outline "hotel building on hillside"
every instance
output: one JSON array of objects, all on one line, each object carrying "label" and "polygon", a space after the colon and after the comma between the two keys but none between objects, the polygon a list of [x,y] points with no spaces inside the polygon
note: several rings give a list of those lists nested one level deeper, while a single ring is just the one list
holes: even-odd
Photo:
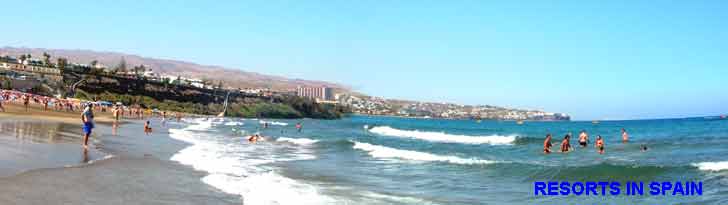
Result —
[{"label": "hotel building on hillside", "polygon": [[308,87],[298,86],[297,91],[297,96],[307,98],[312,98],[318,100],[324,101],[328,101],[333,100],[333,89],[328,87],[323,86],[321,87]]}]

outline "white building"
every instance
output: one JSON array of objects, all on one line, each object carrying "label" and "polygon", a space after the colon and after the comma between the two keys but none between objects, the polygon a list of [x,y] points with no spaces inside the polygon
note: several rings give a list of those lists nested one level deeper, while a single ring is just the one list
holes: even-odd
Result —
[{"label": "white building", "polygon": [[325,86],[319,87],[305,87],[299,86],[297,89],[297,96],[302,97],[311,98],[319,100],[328,101],[333,100],[333,89]]}]

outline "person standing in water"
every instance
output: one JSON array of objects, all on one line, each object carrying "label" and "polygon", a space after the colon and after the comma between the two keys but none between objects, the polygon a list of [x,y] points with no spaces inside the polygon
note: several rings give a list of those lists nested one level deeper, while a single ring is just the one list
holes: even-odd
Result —
[{"label": "person standing in water", "polygon": [[88,138],[89,138],[93,128],[94,128],[93,117],[94,119],[93,109],[93,105],[89,103],[90,104],[87,104],[84,110],[81,115],[81,117],[83,124],[83,129],[84,133],[83,144],[84,149],[88,149]]},{"label": "person standing in water", "polygon": [[152,133],[152,129],[150,123],[151,122],[147,120],[144,125],[144,131],[146,135],[148,135]]},{"label": "person standing in water", "polygon": [[114,118],[114,123],[118,123],[120,119],[120,110],[118,106],[119,105],[115,105],[112,110],[112,114]]},{"label": "person standing in water", "polygon": [[621,129],[622,135],[622,141],[623,143],[627,143],[629,138],[629,136],[627,132],[624,128]]},{"label": "person standing in water", "polygon": [[588,135],[585,130],[582,130],[579,135],[579,143],[581,147],[587,147],[588,141]]},{"label": "person standing in water", "polygon": [[599,135],[598,134],[597,139],[595,145],[595,146],[597,149],[599,154],[604,154],[604,143],[603,138]]},{"label": "person standing in water", "polygon": [[162,123],[163,128],[166,124],[167,115],[166,111],[162,111],[162,121],[161,119]]},{"label": "person standing in water", "polygon": [[552,142],[551,144],[552,135],[551,134],[547,134],[546,137],[545,141],[544,139],[543,152],[544,154],[548,154],[551,153]]},{"label": "person standing in water", "polygon": [[572,148],[570,144],[570,134],[566,134],[562,142],[560,151],[563,152],[569,152],[571,149]]}]

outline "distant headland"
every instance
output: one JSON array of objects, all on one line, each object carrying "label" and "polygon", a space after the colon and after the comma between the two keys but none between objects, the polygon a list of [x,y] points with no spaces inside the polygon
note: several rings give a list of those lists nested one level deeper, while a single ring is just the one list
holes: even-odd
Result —
[{"label": "distant headland", "polygon": [[32,92],[37,94],[94,100],[102,100],[127,104],[138,104],[155,108],[199,114],[213,114],[222,111],[225,97],[229,92],[231,99],[228,116],[248,117],[298,118],[303,117],[335,119],[347,113],[412,117],[470,119],[517,120],[570,120],[569,114],[532,110],[516,109],[487,105],[462,105],[451,103],[436,103],[389,99],[374,97],[353,91],[344,85],[322,81],[294,79],[214,66],[201,65],[182,61],[150,58],[114,52],[102,52],[82,50],[2,47],[0,51],[0,75],[3,88]]}]

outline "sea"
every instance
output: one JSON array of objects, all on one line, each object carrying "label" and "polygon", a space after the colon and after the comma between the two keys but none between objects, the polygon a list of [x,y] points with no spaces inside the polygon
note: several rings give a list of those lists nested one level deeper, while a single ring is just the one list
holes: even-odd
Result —
[{"label": "sea", "polygon": [[[239,196],[242,204],[595,204],[728,204],[728,120],[717,118],[697,118],[592,122],[586,121],[525,122],[521,124],[511,121],[424,119],[356,115],[337,120],[317,120],[311,119],[289,120],[222,118],[206,118],[186,119],[183,126],[169,128],[170,137],[190,144],[172,156],[172,160],[206,173],[200,180],[218,190]],[[667,194],[654,196],[645,191],[645,195],[590,195],[546,196],[534,194],[534,183],[540,181],[575,181],[660,182],[702,182],[702,194],[689,196]],[[553,134],[554,148],[558,147],[565,134],[573,133],[571,143],[576,149],[567,153],[543,154],[542,149],[545,134]],[[598,134],[605,139],[605,154],[599,154],[591,144],[585,148],[578,147],[576,136],[583,130],[587,132],[592,143]],[[265,139],[252,144],[246,139],[253,134],[261,134]],[[628,143],[621,143],[621,128],[625,128],[631,137]],[[301,132],[297,131],[295,123],[302,123]],[[642,151],[640,146],[648,146],[647,151]]]}]

